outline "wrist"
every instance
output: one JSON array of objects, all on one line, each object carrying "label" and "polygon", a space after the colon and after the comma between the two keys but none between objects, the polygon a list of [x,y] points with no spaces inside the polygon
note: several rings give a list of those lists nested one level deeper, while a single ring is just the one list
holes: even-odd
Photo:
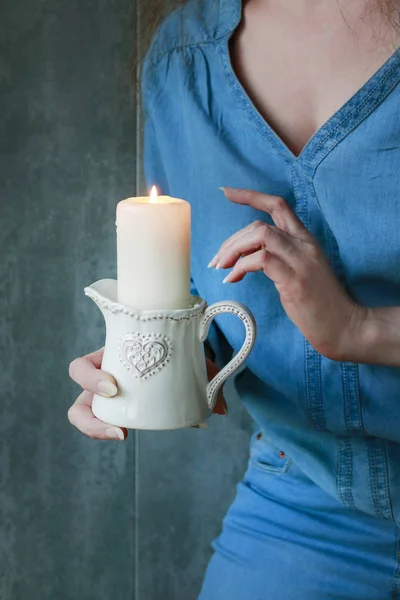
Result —
[{"label": "wrist", "polygon": [[377,364],[384,364],[388,360],[385,355],[389,342],[387,338],[387,323],[382,314],[382,309],[376,308],[370,308],[358,306],[358,314],[354,326],[350,328],[350,332],[347,352],[346,361],[368,364],[374,363]]},{"label": "wrist", "polygon": [[369,363],[373,361],[372,357],[380,336],[379,322],[376,318],[375,309],[360,306],[357,324],[351,333],[351,345],[349,361],[361,363]]},{"label": "wrist", "polygon": [[360,362],[400,367],[400,312],[399,307],[379,307],[368,309],[368,314],[362,332],[362,347],[363,351]]},{"label": "wrist", "polygon": [[374,348],[377,335],[376,321],[373,314],[374,310],[354,303],[354,305],[350,315],[347,326],[338,342],[336,350],[330,358],[337,361],[342,361],[358,363],[369,362],[367,358],[370,352],[370,348]]}]

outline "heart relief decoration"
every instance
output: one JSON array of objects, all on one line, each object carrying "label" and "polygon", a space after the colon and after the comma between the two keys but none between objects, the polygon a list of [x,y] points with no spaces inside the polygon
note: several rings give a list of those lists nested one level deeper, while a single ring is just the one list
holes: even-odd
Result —
[{"label": "heart relief decoration", "polygon": [[172,348],[172,344],[168,337],[161,334],[149,334],[131,333],[122,337],[119,349],[120,359],[122,363],[131,373],[135,378],[145,379],[159,371],[166,366],[170,359]]}]

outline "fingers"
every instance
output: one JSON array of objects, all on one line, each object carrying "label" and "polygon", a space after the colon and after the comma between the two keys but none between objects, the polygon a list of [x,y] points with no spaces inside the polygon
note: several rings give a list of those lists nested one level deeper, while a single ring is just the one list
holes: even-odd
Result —
[{"label": "fingers", "polygon": [[[222,389],[220,389],[215,407],[213,412],[220,415],[224,415],[228,416],[228,410],[226,402],[223,395]],[[208,357],[206,360],[207,371],[207,375],[209,382],[219,373],[218,367]]]},{"label": "fingers", "polygon": [[208,268],[213,267],[217,269],[221,268],[220,262],[220,258],[222,254],[236,242],[241,238],[252,232],[265,225],[262,221],[255,221],[244,228],[240,230],[234,234],[224,242],[218,252],[210,262]]},{"label": "fingers", "polygon": [[293,278],[294,270],[284,261],[280,258],[272,254],[265,250],[260,250],[242,258],[237,262],[232,270],[224,280],[224,283],[235,283],[241,281],[245,276],[249,272],[263,271],[277,285],[284,285]]},{"label": "fingers", "polygon": [[216,414],[228,416],[228,410],[226,402],[223,396],[222,392],[219,392],[216,404],[213,411]]},{"label": "fingers", "polygon": [[94,439],[101,440],[115,440],[122,441],[126,438],[128,434],[126,429],[112,426],[103,422],[95,417],[92,411],[91,405],[92,405],[93,394],[87,391],[83,391],[69,410],[68,413],[68,418],[71,424],[84,434]]},{"label": "fingers", "polygon": [[298,249],[293,238],[275,227],[263,223],[261,225],[241,236],[235,238],[218,252],[218,264],[220,268],[230,268],[237,262],[240,257],[253,253],[261,249],[265,249],[270,253],[276,255],[294,267],[298,256]]},{"label": "fingers", "polygon": [[70,377],[84,389],[90,392],[99,394],[105,397],[113,397],[119,392],[114,378],[109,374],[100,370],[104,349],[102,349],[82,357],[78,358],[71,362],[69,369]]},{"label": "fingers", "polygon": [[310,234],[283,198],[254,191],[224,187],[223,190],[226,197],[231,201],[238,204],[247,205],[251,206],[255,209],[268,213],[272,218],[276,226],[280,229],[293,236],[308,239]]},{"label": "fingers", "polygon": [[104,347],[101,348],[85,356],[97,369],[101,368],[102,361],[104,353]]}]

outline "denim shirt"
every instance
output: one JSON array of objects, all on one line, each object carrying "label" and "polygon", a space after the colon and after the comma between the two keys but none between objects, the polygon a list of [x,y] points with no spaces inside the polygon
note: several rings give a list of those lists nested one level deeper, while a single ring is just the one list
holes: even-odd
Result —
[{"label": "denim shirt", "polygon": [[[258,218],[270,223],[269,217],[247,206],[232,205],[218,188],[223,185],[256,190],[284,197],[311,233],[318,239],[341,283],[358,303],[371,307],[400,305],[400,48],[366,84],[315,133],[297,158],[286,146],[257,111],[236,76],[229,57],[229,39],[241,20],[242,8],[240,0],[193,0],[170,16],[159,29],[145,61],[142,82],[146,114],[145,139],[145,170],[148,185],[157,184],[164,193],[189,200],[192,207],[192,277],[198,293],[210,303],[225,299],[241,301],[254,312],[259,332],[255,347],[247,362],[247,367],[234,382],[248,410],[273,444],[281,448],[310,478],[344,504],[400,524],[400,368],[332,361],[317,353],[283,311],[275,285],[261,272],[249,274],[240,284],[222,285],[223,273],[206,266],[226,238]],[[218,318],[218,334],[235,352],[242,346],[244,334],[241,323],[230,316]]]}]

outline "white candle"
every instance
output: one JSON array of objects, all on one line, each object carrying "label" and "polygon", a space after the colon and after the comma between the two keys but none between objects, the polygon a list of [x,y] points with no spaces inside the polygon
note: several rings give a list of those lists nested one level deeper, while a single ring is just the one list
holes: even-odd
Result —
[{"label": "white candle", "polygon": [[151,197],[129,198],[118,203],[117,208],[117,224],[118,300],[121,304],[141,310],[154,309],[180,309],[188,307],[190,294],[190,206],[188,202],[167,196],[157,196],[157,190],[153,187]]}]

